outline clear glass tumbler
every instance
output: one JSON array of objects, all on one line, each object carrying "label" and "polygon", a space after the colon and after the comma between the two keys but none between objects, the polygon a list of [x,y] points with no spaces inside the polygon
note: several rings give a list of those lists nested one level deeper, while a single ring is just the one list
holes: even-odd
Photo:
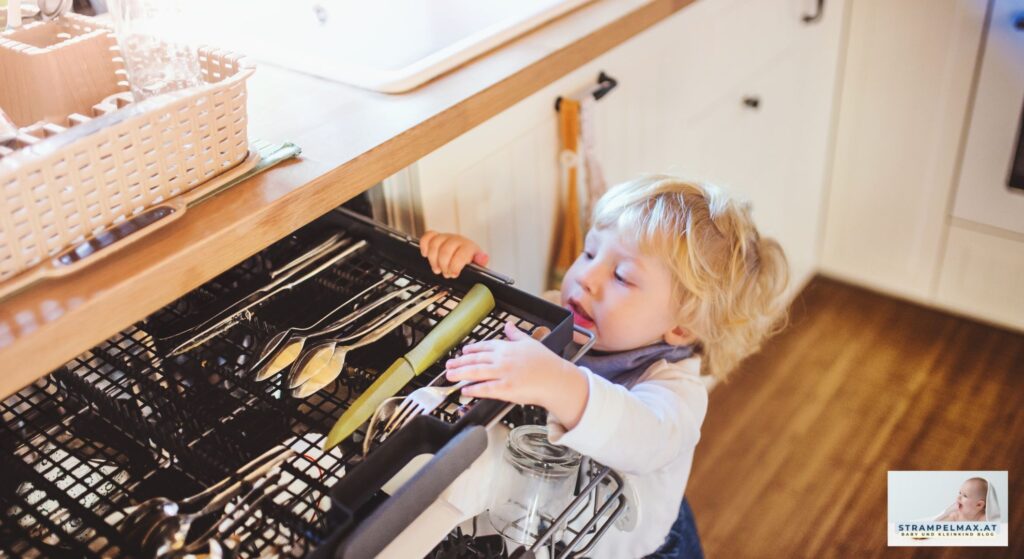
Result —
[{"label": "clear glass tumbler", "polygon": [[493,528],[502,535],[510,552],[520,546],[531,546],[551,525],[572,499],[574,486],[582,455],[571,449],[548,442],[547,428],[543,426],[526,425],[515,428],[510,432],[504,455],[504,462],[499,483],[504,485],[500,494],[507,496],[507,500],[492,507],[488,515]]},{"label": "clear glass tumbler", "polygon": [[113,19],[118,42],[125,63],[132,94],[137,102],[162,94],[203,84],[196,47],[187,36],[190,27],[184,13],[185,0],[109,0],[109,6]]}]

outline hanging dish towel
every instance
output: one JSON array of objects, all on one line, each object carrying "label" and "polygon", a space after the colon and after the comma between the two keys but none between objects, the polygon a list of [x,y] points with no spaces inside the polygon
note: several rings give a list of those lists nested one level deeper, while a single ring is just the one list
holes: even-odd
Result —
[{"label": "hanging dish towel", "polygon": [[566,272],[583,249],[583,235],[580,217],[581,213],[578,187],[579,169],[579,156],[580,102],[563,97],[559,111],[559,134],[560,142],[559,165],[565,195],[556,227],[556,243],[549,287],[558,288]]},{"label": "hanging dish towel", "polygon": [[[594,205],[606,189],[606,183],[595,153],[596,134],[593,118],[597,101],[588,93],[582,102],[567,98],[561,98],[559,109],[559,129],[560,147],[559,162],[564,198],[556,228],[556,245],[549,283],[551,289],[558,289],[565,273],[582,251],[585,232],[589,229]],[[582,197],[579,186],[581,174],[585,185]]]}]

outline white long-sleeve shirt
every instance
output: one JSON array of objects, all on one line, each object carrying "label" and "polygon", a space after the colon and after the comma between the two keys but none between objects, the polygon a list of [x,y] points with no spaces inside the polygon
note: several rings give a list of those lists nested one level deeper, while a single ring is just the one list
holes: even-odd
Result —
[{"label": "white long-sleeve shirt", "polygon": [[700,357],[694,357],[674,363],[661,360],[652,364],[631,388],[615,384],[582,367],[587,374],[589,391],[587,403],[579,423],[568,433],[558,419],[548,414],[549,441],[572,448],[619,472],[635,490],[639,500],[636,510],[637,524],[632,532],[623,532],[613,526],[603,537],[589,555],[594,559],[617,559],[638,558],[654,552],[662,545],[677,516],[689,475],[708,401],[707,389],[700,378]]}]

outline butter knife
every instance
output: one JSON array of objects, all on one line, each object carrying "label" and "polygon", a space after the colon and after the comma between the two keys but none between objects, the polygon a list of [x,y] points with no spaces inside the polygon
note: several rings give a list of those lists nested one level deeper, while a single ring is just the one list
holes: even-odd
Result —
[{"label": "butter knife", "polygon": [[424,371],[453,348],[471,332],[495,307],[494,297],[488,288],[482,284],[475,284],[457,306],[434,327],[421,342],[403,356],[398,358],[375,382],[358,397],[335,423],[324,442],[324,451],[329,450],[347,438],[361,425],[368,420],[383,401],[394,395],[416,376]]}]

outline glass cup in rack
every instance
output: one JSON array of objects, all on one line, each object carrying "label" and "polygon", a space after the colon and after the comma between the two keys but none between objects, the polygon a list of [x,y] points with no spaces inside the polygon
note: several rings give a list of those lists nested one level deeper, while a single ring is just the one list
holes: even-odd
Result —
[{"label": "glass cup in rack", "polygon": [[498,494],[504,496],[503,501],[490,509],[488,516],[493,527],[503,538],[509,553],[521,546],[529,547],[544,533],[572,500],[575,482],[580,465],[581,455],[572,449],[549,442],[547,427],[535,425],[525,425],[513,429],[509,435],[500,472],[499,483],[503,486]]}]

